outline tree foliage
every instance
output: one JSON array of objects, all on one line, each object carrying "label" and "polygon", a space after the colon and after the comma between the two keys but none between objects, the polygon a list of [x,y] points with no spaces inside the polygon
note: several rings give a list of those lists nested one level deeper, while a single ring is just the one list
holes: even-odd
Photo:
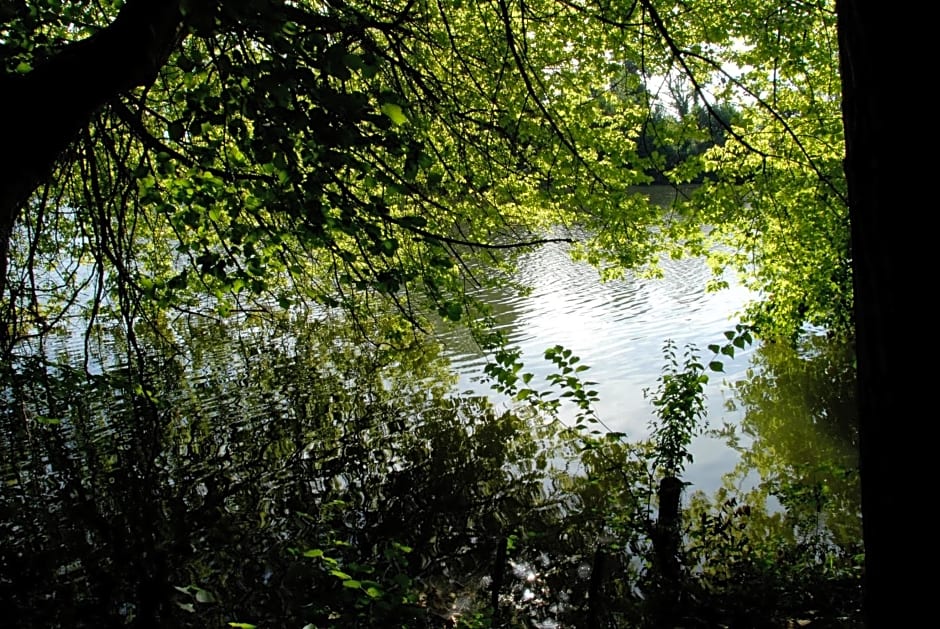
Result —
[{"label": "tree foliage", "polygon": [[[4,332],[7,343],[52,328],[77,306],[93,319],[102,307],[143,312],[170,306],[228,311],[255,303],[344,305],[356,313],[376,293],[410,313],[419,294],[452,320],[467,312],[464,282],[478,280],[465,264],[476,252],[501,260],[511,248],[542,241],[550,224],[584,228],[580,254],[611,269],[649,265],[662,249],[711,256],[717,270],[736,269],[764,297],[747,315],[769,335],[792,335],[804,322],[845,330],[850,299],[837,73],[833,59],[834,16],[828,5],[802,3],[789,7],[641,2],[616,8],[605,3],[524,2],[292,3],[264,0],[236,4],[134,0],[109,4],[21,2],[4,9],[0,44],[4,92],[18,95],[4,105],[3,126],[13,140],[4,148],[2,214]],[[703,183],[674,214],[664,215],[634,189],[653,180]],[[665,113],[668,99],[656,83],[669,86],[675,112]]]}]

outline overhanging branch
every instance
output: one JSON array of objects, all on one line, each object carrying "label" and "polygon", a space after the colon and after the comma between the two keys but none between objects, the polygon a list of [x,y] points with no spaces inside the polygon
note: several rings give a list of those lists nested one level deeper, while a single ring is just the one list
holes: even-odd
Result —
[{"label": "overhanging branch", "polygon": [[27,74],[0,74],[0,137],[4,138],[0,158],[0,296],[4,293],[9,240],[20,213],[33,192],[49,174],[62,152],[74,142],[80,130],[87,125],[96,111],[119,94],[152,82],[185,32],[185,23],[180,8],[180,0],[128,0],[112,23],[90,37],[70,44]]}]

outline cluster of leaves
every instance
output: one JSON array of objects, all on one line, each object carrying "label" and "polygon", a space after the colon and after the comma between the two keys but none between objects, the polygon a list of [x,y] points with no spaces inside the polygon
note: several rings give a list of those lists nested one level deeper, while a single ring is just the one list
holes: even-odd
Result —
[{"label": "cluster of leaves", "polygon": [[[241,7],[194,5],[184,39],[171,52],[154,85],[122,96],[97,113],[23,216],[10,246],[9,323],[21,322],[20,335],[55,325],[55,317],[76,301],[93,303],[94,315],[110,291],[136,290],[136,307],[197,306],[206,295],[225,314],[241,298],[262,296],[285,307],[303,298],[329,305],[350,302],[350,292],[377,291],[410,311],[411,286],[420,287],[450,320],[462,317],[461,299],[454,266],[474,243],[498,251],[528,240],[532,231],[558,220],[558,204],[543,194],[547,187],[578,196],[569,206],[585,208],[603,199],[606,214],[627,218],[618,200],[635,180],[624,177],[625,155],[604,166],[609,174],[590,178],[605,189],[604,197],[578,192],[585,172],[602,166],[582,161],[585,137],[557,126],[565,119],[591,127],[590,102],[568,112],[567,96],[601,88],[616,64],[602,64],[588,72],[583,58],[562,45],[580,19],[577,11],[554,12],[552,3],[494,7],[411,5],[403,10],[384,6],[329,5],[323,14],[314,6],[262,2]],[[93,29],[114,20],[118,9],[72,7],[71,12],[54,15],[15,11],[5,16],[5,33],[47,35],[27,45],[18,36],[3,38],[3,56],[18,69],[44,62]],[[526,43],[512,39],[518,25],[526,23]],[[600,141],[611,147],[621,146],[619,131]],[[553,114],[539,100],[553,94]],[[610,48],[614,43],[603,39],[583,43]],[[551,66],[560,70],[547,78],[542,71]],[[55,269],[37,279],[33,270]]]},{"label": "cluster of leaves", "polygon": [[[842,333],[850,324],[851,299],[837,70],[834,64],[834,17],[827,4],[760,8],[697,2],[678,10],[648,0],[623,7],[555,2],[413,3],[400,7],[379,3],[291,3],[263,0],[249,3],[185,3],[179,36],[151,84],[121,93],[95,112],[26,207],[19,209],[2,290],[8,341],[56,327],[78,304],[91,319],[110,309],[214,308],[223,314],[252,305],[289,307],[301,301],[362,311],[376,295],[417,320],[415,303],[426,299],[448,320],[473,318],[464,283],[476,280],[466,261],[483,250],[498,260],[555,224],[585,228],[580,254],[612,273],[653,263],[660,253],[708,255],[716,270],[716,288],[727,270],[738,271],[761,298],[747,313],[755,333],[792,338],[807,323]],[[118,21],[123,5],[20,4],[3,12],[0,57],[9,76],[29,76],[33,69],[73,51],[76,42]],[[670,213],[652,205],[633,187],[655,180],[701,185]],[[653,77],[665,77],[674,110],[664,114],[665,96],[650,86]]]},{"label": "cluster of leaves", "polygon": [[[571,349],[556,345],[545,350],[544,358],[556,368],[546,376],[547,384],[562,391],[558,393],[549,388],[543,389],[533,382],[534,375],[529,372],[518,373],[524,368],[518,349],[503,347],[494,352],[493,359],[483,367],[495,391],[511,397],[513,401],[527,404],[540,413],[556,418],[564,401],[572,401],[576,407],[573,428],[578,430],[586,428],[588,424],[600,424],[599,419],[593,409],[593,404],[599,400],[597,391],[589,388],[597,382],[582,381],[579,375],[589,369],[588,365],[580,364],[580,358],[572,353]],[[595,427],[592,434],[601,434]]]},{"label": "cluster of leaves", "polygon": [[754,337],[752,333],[752,327],[748,325],[739,323],[735,325],[734,329],[725,331],[724,334],[725,340],[724,344],[709,344],[708,348],[715,356],[709,361],[708,368],[713,371],[722,372],[724,367],[721,356],[725,356],[734,359],[736,351],[745,349],[754,343]]},{"label": "cluster of leaves", "polygon": [[659,422],[653,422],[651,428],[651,439],[654,444],[653,464],[665,476],[680,477],[687,462],[692,464],[693,458],[688,449],[692,438],[703,430],[702,424],[706,416],[704,391],[708,378],[693,346],[686,346],[680,361],[675,342],[668,339],[663,346],[664,366],[656,392],[645,391],[647,396],[652,396],[652,404]]},{"label": "cluster of leaves", "polygon": [[858,542],[839,545],[832,543],[822,529],[801,539],[793,539],[790,522],[780,514],[753,507],[751,501],[721,492],[711,500],[697,493],[686,512],[688,542],[683,561],[692,571],[686,581],[688,616],[698,623],[690,626],[714,626],[730,619],[745,626],[784,627],[795,623],[807,625],[861,626],[861,573],[864,555],[860,554]]},{"label": "cluster of leaves", "polygon": [[[715,289],[722,286],[724,272],[735,272],[758,297],[745,313],[757,333],[765,337],[786,340],[799,335],[807,324],[841,335],[851,332],[852,295],[847,202],[842,162],[844,147],[836,37],[835,13],[829,3],[758,7],[739,2],[721,11],[713,11],[710,3],[692,6],[693,16],[669,29],[678,63],[712,63],[736,69],[709,85],[719,103],[726,98],[740,104],[727,129],[729,140],[708,150],[700,158],[688,160],[672,171],[673,181],[689,181],[704,174],[704,184],[685,202],[678,204],[675,219],[663,233],[681,250],[708,256],[716,272]],[[715,43],[737,41],[737,45],[716,47]]]}]

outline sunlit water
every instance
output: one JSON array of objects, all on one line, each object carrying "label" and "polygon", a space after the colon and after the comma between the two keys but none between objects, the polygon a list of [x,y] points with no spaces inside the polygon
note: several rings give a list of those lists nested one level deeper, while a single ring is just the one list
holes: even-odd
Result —
[{"label": "sunlit water", "polygon": [[[173,626],[224,626],[237,617],[264,627],[263,614],[284,614],[284,600],[297,602],[298,615],[308,613],[311,599],[331,601],[342,596],[310,593],[347,588],[317,562],[297,560],[289,548],[310,548],[340,535],[353,561],[379,562],[370,535],[421,547],[422,559],[445,575],[470,573],[490,572],[495,546],[525,513],[525,528],[552,533],[532,536],[563,561],[550,560],[537,545],[511,561],[503,594],[511,592],[516,606],[538,608],[540,597],[587,585],[588,563],[571,563],[590,552],[603,519],[579,521],[569,529],[549,506],[558,504],[528,449],[539,427],[492,411],[478,399],[453,400],[429,395],[428,383],[444,369],[428,350],[427,371],[345,335],[343,321],[332,327],[291,320],[215,322],[198,317],[176,320],[173,356],[147,356],[153,371],[153,398],[136,393],[127,342],[108,328],[86,339],[82,324],[35,349],[73,369],[24,362],[21,373],[0,388],[0,472],[0,597],[27,620],[10,626],[118,626],[159,613],[194,621]],[[708,345],[722,342],[750,294],[738,285],[714,294],[704,290],[711,275],[702,260],[666,261],[662,280],[634,277],[602,283],[592,267],[571,261],[562,245],[543,247],[520,260],[517,279],[533,288],[525,297],[502,290],[478,295],[493,306],[495,320],[534,377],[530,386],[545,389],[554,365],[542,357],[546,348],[563,344],[591,368],[582,374],[600,394],[595,410],[605,426],[635,440],[648,436],[653,407],[644,390],[655,390],[663,366],[662,343],[695,344],[704,363],[712,358]],[[838,384],[847,380],[825,360],[802,365],[781,346],[766,345],[723,358],[724,374],[712,374],[706,393],[710,425],[742,424],[741,450],[734,450],[721,439],[703,436],[691,444],[695,462],[682,475],[692,488],[711,494],[744,453],[746,465],[735,481],[750,484],[757,476],[814,483],[821,470],[851,469],[851,436],[832,422],[852,401]],[[459,326],[439,336],[459,378],[459,389],[484,394],[505,405],[483,377],[486,358]],[[851,475],[836,473],[821,476],[831,496],[833,529],[852,531],[858,520]],[[487,584],[454,590],[441,575],[446,591],[471,601],[488,597]],[[751,367],[759,376],[734,396],[741,411],[726,407],[731,388]],[[221,602],[217,608],[200,602],[189,583],[203,587]],[[73,608],[92,615],[86,625],[73,622]],[[535,626],[554,626],[550,609]]]},{"label": "sunlit water", "polygon": [[[565,245],[549,245],[521,258],[516,278],[532,289],[529,295],[482,293],[478,295],[493,307],[497,322],[511,345],[520,348],[526,371],[534,374],[533,384],[548,388],[545,378],[555,366],[543,357],[546,349],[560,343],[591,368],[581,376],[593,382],[600,399],[594,410],[606,426],[631,438],[644,438],[648,433],[653,407],[644,390],[655,391],[664,363],[662,351],[665,340],[672,339],[682,351],[687,344],[694,345],[705,363],[713,357],[707,345],[727,343],[724,333],[738,322],[735,316],[752,295],[729,277],[730,288],[715,292],[705,290],[712,273],[702,259],[664,260],[662,279],[651,279],[628,275],[622,279],[602,282],[596,269],[585,263],[572,261]],[[482,371],[487,359],[468,342],[466,331],[456,328],[440,336],[446,351],[460,377],[460,388],[499,399]],[[688,479],[695,488],[710,491],[718,486],[721,475],[733,468],[738,455],[719,440],[702,436],[693,445],[694,464],[688,468]],[[732,359],[723,355],[724,373],[711,372],[707,392],[708,423],[711,427],[739,420],[739,412],[727,409],[728,383],[743,377],[752,348],[745,348]]]}]

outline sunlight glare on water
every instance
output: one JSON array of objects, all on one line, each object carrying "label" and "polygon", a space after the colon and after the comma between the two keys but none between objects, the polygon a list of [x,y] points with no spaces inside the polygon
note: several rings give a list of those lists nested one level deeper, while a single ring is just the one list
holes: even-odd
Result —
[{"label": "sunlight glare on water", "polygon": [[[478,295],[493,307],[498,326],[509,340],[509,344],[520,349],[525,372],[533,372],[532,386],[546,388],[545,376],[553,371],[553,365],[543,357],[546,349],[559,344],[569,349],[591,368],[581,374],[584,380],[595,381],[600,400],[594,409],[607,427],[635,439],[647,437],[653,409],[643,390],[655,390],[664,363],[662,351],[665,340],[672,339],[681,351],[687,343],[696,346],[701,361],[712,359],[708,344],[725,344],[724,332],[735,328],[735,316],[749,299],[751,293],[728,277],[730,288],[717,292],[705,291],[712,274],[702,259],[664,260],[662,278],[650,279],[628,274],[622,279],[602,282],[595,267],[571,260],[564,245],[548,245],[521,258],[516,278],[531,288],[531,293],[525,296],[487,293]],[[460,376],[459,388],[497,398],[483,372],[487,357],[467,343],[466,333],[456,329],[440,335],[445,351]],[[723,356],[724,374],[711,373],[707,391],[707,405],[711,427],[735,419],[735,413],[726,409],[727,382],[740,379],[748,365],[749,347],[733,359]],[[717,440],[702,437],[692,446],[696,464],[689,471],[701,484],[716,488],[721,474],[730,470],[737,455]]]}]

